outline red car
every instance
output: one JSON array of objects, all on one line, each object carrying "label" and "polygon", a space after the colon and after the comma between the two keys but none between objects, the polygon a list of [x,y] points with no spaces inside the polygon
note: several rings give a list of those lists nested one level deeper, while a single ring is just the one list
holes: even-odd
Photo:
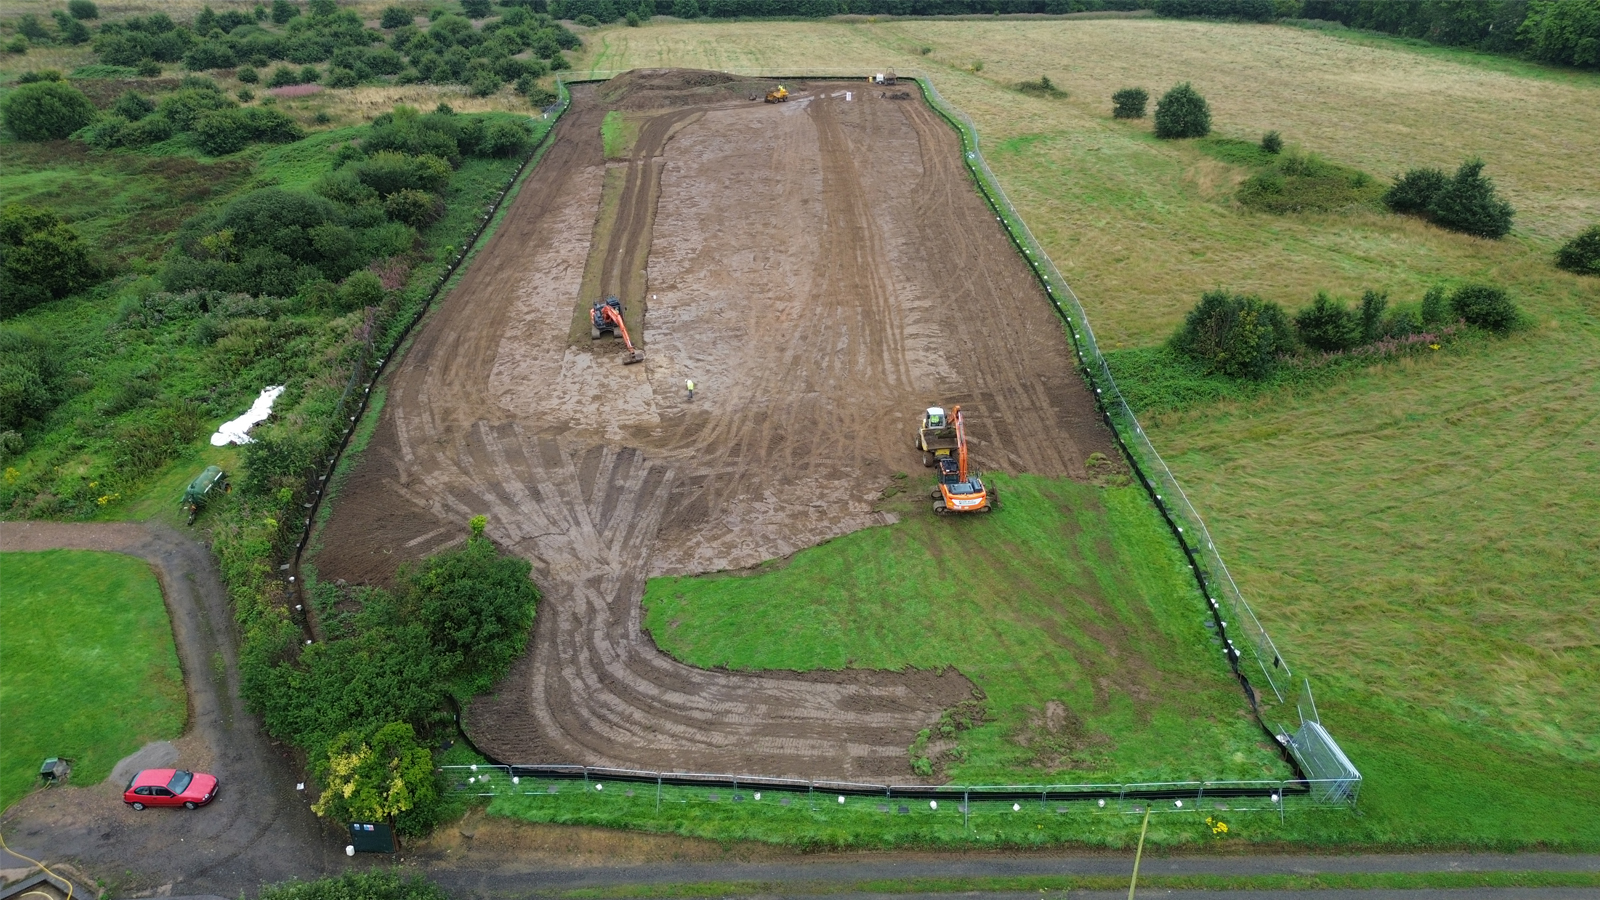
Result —
[{"label": "red car", "polygon": [[150,806],[183,807],[193,809],[211,802],[218,792],[218,779],[208,774],[172,769],[152,769],[139,771],[129,783],[124,793],[124,801],[137,811]]}]

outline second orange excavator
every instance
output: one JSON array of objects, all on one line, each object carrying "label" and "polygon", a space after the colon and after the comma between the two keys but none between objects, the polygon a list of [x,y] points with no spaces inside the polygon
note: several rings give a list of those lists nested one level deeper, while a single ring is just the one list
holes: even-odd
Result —
[{"label": "second orange excavator", "polygon": [[644,361],[645,356],[644,351],[636,348],[631,340],[623,320],[621,301],[615,296],[608,296],[603,300],[595,302],[591,311],[591,339],[597,339],[606,334],[615,334],[621,336],[628,354],[623,360],[623,365],[630,365]]},{"label": "second orange excavator", "polygon": [[937,457],[938,469],[938,484],[932,492],[935,512],[939,514],[989,512],[999,508],[999,494],[992,486],[986,487],[977,473],[969,471],[967,444],[961,408],[958,404],[952,411],[956,443],[954,458],[948,455]]}]

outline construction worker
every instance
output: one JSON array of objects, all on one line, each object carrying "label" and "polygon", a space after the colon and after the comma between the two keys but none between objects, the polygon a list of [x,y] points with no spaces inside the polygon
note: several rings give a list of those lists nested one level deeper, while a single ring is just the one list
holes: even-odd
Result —
[{"label": "construction worker", "polygon": [[687,396],[689,401],[693,400],[695,388],[696,387],[695,383],[691,378],[686,381]]}]

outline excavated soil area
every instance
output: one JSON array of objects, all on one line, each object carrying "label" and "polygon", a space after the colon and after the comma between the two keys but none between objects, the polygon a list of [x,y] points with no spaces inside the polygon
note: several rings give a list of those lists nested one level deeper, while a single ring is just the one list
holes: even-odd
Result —
[{"label": "excavated soil area", "polygon": [[[486,513],[494,542],[531,560],[543,597],[530,647],[493,694],[473,702],[464,719],[473,741],[500,760],[835,779],[911,779],[906,747],[947,708],[972,695],[973,685],[956,671],[733,672],[692,668],[661,653],[642,630],[640,602],[647,577],[744,568],[890,519],[874,505],[897,471],[920,470],[911,435],[921,408],[962,403],[981,468],[1082,478],[1091,452],[1116,456],[1049,303],[965,173],[957,134],[925,104],[855,82],[788,82],[790,103],[751,102],[771,86],[704,72],[651,71],[577,89],[554,142],[457,288],[438,306],[393,374],[375,437],[338,498],[315,561],[322,579],[385,583],[399,564],[460,540],[470,516]],[[646,362],[624,367],[618,340],[573,341],[573,313],[599,264],[601,283],[640,305]],[[608,108],[646,117],[628,159],[605,160],[599,127]],[[607,167],[627,167],[621,201],[602,207]]]}]

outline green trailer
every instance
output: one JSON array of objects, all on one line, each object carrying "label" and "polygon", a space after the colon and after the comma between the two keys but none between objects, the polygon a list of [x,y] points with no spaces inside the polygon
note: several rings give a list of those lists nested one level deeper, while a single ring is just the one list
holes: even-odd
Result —
[{"label": "green trailer", "polygon": [[212,465],[205,469],[190,482],[185,491],[180,505],[188,514],[188,524],[192,525],[201,511],[217,494],[229,492],[232,486],[220,466]]}]

